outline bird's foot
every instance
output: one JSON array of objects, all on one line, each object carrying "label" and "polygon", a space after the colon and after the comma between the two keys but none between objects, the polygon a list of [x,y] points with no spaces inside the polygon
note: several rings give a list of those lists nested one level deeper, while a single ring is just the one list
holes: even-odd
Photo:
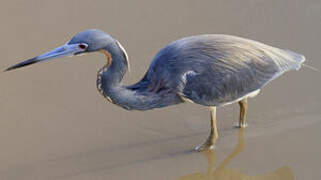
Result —
[{"label": "bird's foot", "polygon": [[211,142],[213,141],[207,140],[206,142],[201,145],[195,147],[194,150],[199,152],[213,150],[215,149],[215,143]]},{"label": "bird's foot", "polygon": [[244,128],[248,127],[248,124],[246,123],[236,122],[234,125],[235,128]]}]

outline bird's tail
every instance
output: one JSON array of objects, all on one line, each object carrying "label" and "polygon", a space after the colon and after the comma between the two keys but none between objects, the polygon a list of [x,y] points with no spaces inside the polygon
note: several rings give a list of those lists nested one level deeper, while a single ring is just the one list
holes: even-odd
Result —
[{"label": "bird's tail", "polygon": [[303,55],[299,54],[289,50],[285,50],[288,51],[286,52],[290,54],[292,58],[296,63],[297,65],[296,70],[300,69],[301,67],[302,66],[310,69],[317,72],[320,72],[320,70],[316,68],[306,64],[307,63],[304,63],[306,59]]},{"label": "bird's tail", "polygon": [[305,64],[302,63],[305,62],[306,59],[305,56],[302,55],[294,52],[290,50],[285,50],[290,57],[291,58],[287,58],[288,60],[292,60],[292,68],[294,65],[294,69],[298,70],[302,67],[300,66]]}]

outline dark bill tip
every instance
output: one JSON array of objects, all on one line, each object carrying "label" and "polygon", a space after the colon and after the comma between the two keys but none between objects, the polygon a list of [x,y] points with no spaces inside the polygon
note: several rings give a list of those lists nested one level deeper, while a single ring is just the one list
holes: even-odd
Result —
[{"label": "dark bill tip", "polygon": [[5,70],[4,71],[4,72],[13,70],[19,68],[23,67],[39,62],[36,58],[37,57],[30,59],[14,65],[10,67]]}]

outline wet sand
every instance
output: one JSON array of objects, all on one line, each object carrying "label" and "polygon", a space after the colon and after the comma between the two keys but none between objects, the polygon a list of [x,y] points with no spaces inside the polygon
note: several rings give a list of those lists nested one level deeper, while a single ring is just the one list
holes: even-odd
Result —
[{"label": "wet sand", "polygon": [[[37,65],[8,73],[0,73],[1,88],[0,93],[0,180],[28,180],[59,179],[68,180],[109,179],[173,179],[177,180],[204,179],[320,179],[321,153],[321,86],[320,81],[321,73],[306,68],[287,73],[264,88],[259,96],[249,100],[248,119],[249,127],[242,132],[232,126],[238,119],[238,105],[234,104],[226,107],[218,108],[218,122],[220,137],[215,151],[211,153],[198,153],[191,151],[193,147],[203,142],[208,135],[209,127],[209,113],[207,108],[192,104],[187,104],[143,112],[123,110],[107,102],[96,90],[96,72],[106,62],[101,54],[91,54],[86,56],[67,58]],[[2,39],[0,45],[1,58],[0,69],[4,69],[13,64],[27,58],[32,57],[63,44],[77,32],[90,28],[99,28],[109,33],[121,42],[129,54],[131,65],[131,72],[124,79],[127,84],[136,82],[143,76],[151,60],[158,50],[170,42],[184,36],[207,33],[220,33],[236,35],[260,41],[278,47],[286,48],[306,55],[308,65],[321,69],[321,40],[320,31],[321,2],[317,0],[257,1],[213,1],[201,2],[187,1],[183,3],[169,0],[156,2],[148,1],[135,2],[117,1],[46,1],[21,1],[14,0],[1,3],[0,14]]]}]

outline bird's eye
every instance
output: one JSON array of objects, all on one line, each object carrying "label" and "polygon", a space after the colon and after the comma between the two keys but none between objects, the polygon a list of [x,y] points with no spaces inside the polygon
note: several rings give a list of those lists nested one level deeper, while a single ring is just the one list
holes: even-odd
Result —
[{"label": "bird's eye", "polygon": [[82,49],[86,49],[87,47],[87,45],[83,44],[79,44],[79,48]]}]

